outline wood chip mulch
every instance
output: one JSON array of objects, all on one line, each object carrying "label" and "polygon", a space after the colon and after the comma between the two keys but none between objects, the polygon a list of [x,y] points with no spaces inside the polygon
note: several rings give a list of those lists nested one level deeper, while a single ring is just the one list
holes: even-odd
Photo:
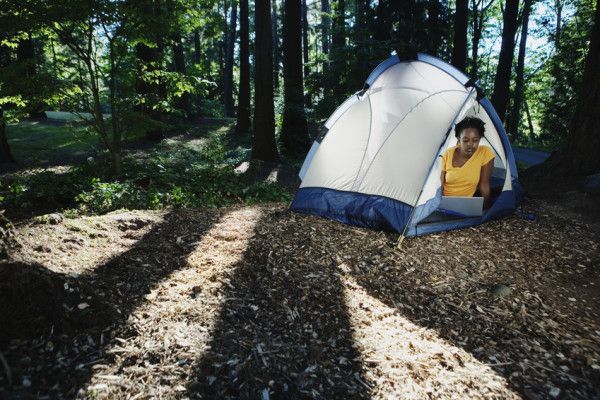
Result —
[{"label": "wood chip mulch", "polygon": [[559,208],[538,200],[527,205],[538,217],[533,222],[513,216],[474,228],[407,239],[398,250],[395,235],[356,228],[315,217],[291,213],[281,204],[211,210],[174,210],[162,212],[122,211],[96,217],[48,219],[16,227],[20,246],[0,269],[0,398],[92,398],[137,399],[161,398],[248,399],[428,399],[600,399],[600,244],[596,221],[566,218]]}]

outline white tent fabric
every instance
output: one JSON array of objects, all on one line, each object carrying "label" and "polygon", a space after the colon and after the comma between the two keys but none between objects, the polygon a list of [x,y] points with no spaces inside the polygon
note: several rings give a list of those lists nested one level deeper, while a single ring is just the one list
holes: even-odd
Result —
[{"label": "white tent fabric", "polygon": [[[424,62],[414,62],[397,64],[385,71],[362,96],[353,95],[337,110],[327,122],[330,128],[305,170],[301,187],[325,187],[337,190],[383,196],[412,205],[422,204],[434,195],[439,183],[439,168],[433,167],[433,179],[427,180],[432,164],[449,129],[458,118],[476,112],[474,93],[441,70]],[[495,150],[502,148],[497,132],[493,128],[486,136]],[[418,199],[422,188],[425,195]],[[501,153],[502,165],[506,161]]]}]

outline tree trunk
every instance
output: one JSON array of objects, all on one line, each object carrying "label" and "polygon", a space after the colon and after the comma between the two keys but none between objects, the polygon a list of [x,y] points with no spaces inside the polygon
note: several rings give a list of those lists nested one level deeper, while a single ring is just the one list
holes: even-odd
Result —
[{"label": "tree trunk", "polygon": [[[454,30],[453,50],[452,57],[452,65],[464,72],[466,68],[467,46],[468,9],[468,0],[456,0],[456,8]],[[515,0],[508,0],[513,1]]]},{"label": "tree trunk", "polygon": [[273,0],[272,9],[272,17],[271,21],[272,25],[273,49],[273,69],[274,83],[274,87],[278,89],[279,87],[279,77],[281,60],[280,55],[280,50],[278,30],[278,17],[277,0]]},{"label": "tree trunk", "polygon": [[[197,69],[199,68],[202,62],[201,55],[201,46],[200,33],[199,29],[195,29],[193,37],[194,48],[193,59]],[[202,111],[201,109],[202,95],[198,93],[193,96],[194,99],[193,104],[193,116],[200,119]]]},{"label": "tree trunk", "polygon": [[[224,88],[225,84],[226,55],[227,51],[227,42],[228,30],[227,23],[227,19],[225,16],[224,23],[222,27],[223,36],[219,39],[218,52],[219,77],[218,88]],[[221,15],[227,16],[229,11],[228,6],[228,0],[223,0],[223,14]],[[223,94],[224,97],[224,91]]]},{"label": "tree trunk", "polygon": [[517,21],[519,0],[507,0],[503,17],[504,24],[503,28],[501,48],[499,56],[498,66],[491,101],[497,113],[503,122],[506,118],[506,112],[509,96],[510,83],[512,64],[514,55],[515,41],[515,36],[517,28]]},{"label": "tree trunk", "polygon": [[355,0],[355,5],[356,13],[355,22],[353,30],[354,42],[354,55],[356,59],[351,68],[352,86],[358,88],[364,83],[370,71],[368,63],[370,58],[373,56],[372,47],[372,42],[369,40],[368,25],[369,18],[368,13],[368,0]]},{"label": "tree trunk", "polygon": [[44,104],[40,101],[35,89],[37,70],[37,65],[38,61],[35,52],[34,40],[32,38],[30,32],[26,38],[19,41],[16,51],[17,57],[17,63],[19,66],[19,72],[22,84],[20,88],[20,93],[29,103],[29,111],[32,118],[45,118],[44,108]]},{"label": "tree trunk", "polygon": [[331,19],[331,11],[330,4],[329,0],[321,0],[321,28],[322,34],[321,38],[322,50],[323,54],[328,54],[330,49],[330,41]]},{"label": "tree trunk", "polygon": [[234,51],[237,23],[237,8],[236,1],[232,0],[231,5],[231,12],[230,21],[227,38],[227,48],[224,83],[224,111],[225,117],[231,117],[234,115],[233,110],[233,73]]},{"label": "tree trunk", "polygon": [[515,142],[519,139],[519,130],[521,111],[521,104],[523,96],[524,84],[524,70],[526,46],[528,31],[528,23],[532,0],[524,0],[523,16],[519,49],[516,71],[516,81],[513,106],[510,121],[511,119],[511,128],[509,131],[512,137],[512,141]]},{"label": "tree trunk", "polygon": [[[173,50],[175,71],[185,76],[186,74],[186,70],[184,50],[180,33],[178,31],[174,36],[174,41]],[[191,102],[189,93],[184,93],[177,101],[177,106],[185,111],[186,117],[190,117],[192,112],[191,108]]]},{"label": "tree trunk", "polygon": [[308,65],[309,59],[309,55],[308,26],[308,9],[306,0],[302,0],[302,48],[303,52],[304,72],[305,78],[310,73]]},{"label": "tree trunk", "polygon": [[[302,0],[302,49],[303,53],[304,75],[305,80],[308,77],[310,72],[308,64],[309,62],[309,52],[308,29],[308,9],[306,0]],[[306,91],[305,97],[306,105],[310,107],[311,99],[310,92]]]},{"label": "tree trunk", "polygon": [[[4,111],[2,105],[0,105],[0,163],[9,163],[16,162],[11,152],[8,142],[6,134],[6,123],[4,119]],[[6,67],[10,62],[10,52],[6,46],[0,46],[0,68]]]},{"label": "tree trunk", "polygon": [[493,4],[494,0],[490,0],[486,5],[482,5],[483,0],[472,0],[472,28],[473,32],[472,41],[472,49],[469,74],[472,78],[477,79],[478,75],[478,56],[479,44],[482,37],[483,27],[486,20],[486,13],[488,8]]},{"label": "tree trunk", "polygon": [[395,2],[398,25],[397,36],[398,47],[396,49],[401,60],[406,60],[413,59],[418,51],[423,48],[420,42],[426,33],[422,27],[424,25],[423,16],[425,10],[418,4],[416,0],[405,0],[403,3]]},{"label": "tree trunk", "polygon": [[271,9],[270,0],[255,0],[255,76],[254,80],[255,90],[254,133],[252,147],[252,159],[274,162],[279,160],[275,138],[273,94],[273,71]]},{"label": "tree trunk", "polygon": [[6,124],[4,120],[3,109],[4,108],[0,107],[0,164],[5,163],[13,163],[16,161],[12,155],[8,142],[6,134]]},{"label": "tree trunk", "polygon": [[284,29],[283,47],[284,51],[284,108],[281,135],[282,143],[286,153],[295,156],[303,156],[308,149],[309,143],[306,118],[304,107],[304,90],[302,70],[302,42],[301,11],[302,5],[301,0],[285,0]]},{"label": "tree trunk", "polygon": [[562,15],[563,5],[562,0],[555,0],[556,15],[556,19],[555,42],[555,47],[558,51],[561,45],[561,41],[562,21]]},{"label": "tree trunk", "polygon": [[249,52],[249,21],[248,0],[240,0],[240,76],[237,115],[237,119],[235,131],[238,135],[249,132],[250,126],[250,79]]},{"label": "tree trunk", "polygon": [[194,32],[194,63],[196,64],[200,64],[201,62],[201,50],[200,33],[198,29],[197,28]]},{"label": "tree trunk", "polygon": [[524,100],[523,103],[525,109],[525,113],[526,113],[529,131],[529,141],[533,140],[535,135],[532,119],[529,109],[527,100]]},{"label": "tree trunk", "polygon": [[333,75],[337,81],[333,86],[334,95],[340,100],[345,94],[346,89],[345,87],[346,79],[345,75],[346,59],[344,51],[346,37],[345,26],[345,0],[337,0],[334,12],[333,25],[332,49],[334,53],[332,56],[332,70]]},{"label": "tree trunk", "polygon": [[16,52],[17,58],[17,62],[20,66],[20,71],[25,79],[31,79],[35,76],[36,72],[36,68],[34,48],[34,44],[30,34],[28,34],[28,37],[19,41],[17,47]]},{"label": "tree trunk", "polygon": [[389,0],[380,0],[375,10],[375,20],[373,32],[375,41],[379,42],[383,42],[391,40],[392,25],[392,21],[390,17],[390,9]]},{"label": "tree trunk", "polygon": [[324,58],[322,70],[323,82],[323,92],[328,93],[330,89],[329,80],[327,79],[328,75],[329,68],[328,61],[328,55],[330,51],[330,39],[331,21],[330,14],[331,12],[329,0],[321,0],[321,43],[323,55],[325,56]]},{"label": "tree trunk", "polygon": [[[150,47],[142,43],[136,44],[137,69],[136,80],[135,84],[136,92],[143,98],[144,102],[135,106],[135,110],[144,114],[154,120],[162,120],[162,113],[158,110],[154,109],[154,105],[164,98],[163,96],[165,89],[162,83],[156,83],[150,80],[144,79],[147,74],[155,71],[162,58],[161,49],[158,47]],[[159,140],[163,138],[163,132],[159,127],[146,132],[146,138],[153,140]]]},{"label": "tree trunk", "polygon": [[429,39],[425,44],[427,53],[434,56],[438,56],[441,44],[443,40],[443,32],[444,34],[443,24],[441,17],[443,6],[439,0],[429,0],[427,3],[427,18],[426,22],[427,26],[427,32]]}]

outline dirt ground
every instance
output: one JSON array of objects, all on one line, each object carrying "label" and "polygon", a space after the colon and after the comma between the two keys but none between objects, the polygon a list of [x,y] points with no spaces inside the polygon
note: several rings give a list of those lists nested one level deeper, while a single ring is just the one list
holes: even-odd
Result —
[{"label": "dirt ground", "polygon": [[600,399],[600,218],[594,217],[595,202],[574,193],[560,201],[528,200],[524,210],[537,216],[533,221],[513,216],[474,228],[408,239],[397,249],[397,235],[355,228],[319,218],[287,212],[285,203],[215,210],[121,211],[102,216],[71,219],[56,216],[20,224],[17,234],[21,246],[0,269],[0,398],[225,399],[362,399]]}]

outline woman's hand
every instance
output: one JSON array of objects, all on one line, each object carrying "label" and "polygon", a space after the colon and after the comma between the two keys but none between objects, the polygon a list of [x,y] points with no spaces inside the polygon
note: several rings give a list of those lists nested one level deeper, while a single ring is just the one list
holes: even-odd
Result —
[{"label": "woman's hand", "polygon": [[491,202],[490,178],[493,172],[494,158],[487,163],[481,167],[480,179],[478,187],[481,194],[484,199],[484,203],[483,208],[487,209],[491,206],[490,202]]}]

